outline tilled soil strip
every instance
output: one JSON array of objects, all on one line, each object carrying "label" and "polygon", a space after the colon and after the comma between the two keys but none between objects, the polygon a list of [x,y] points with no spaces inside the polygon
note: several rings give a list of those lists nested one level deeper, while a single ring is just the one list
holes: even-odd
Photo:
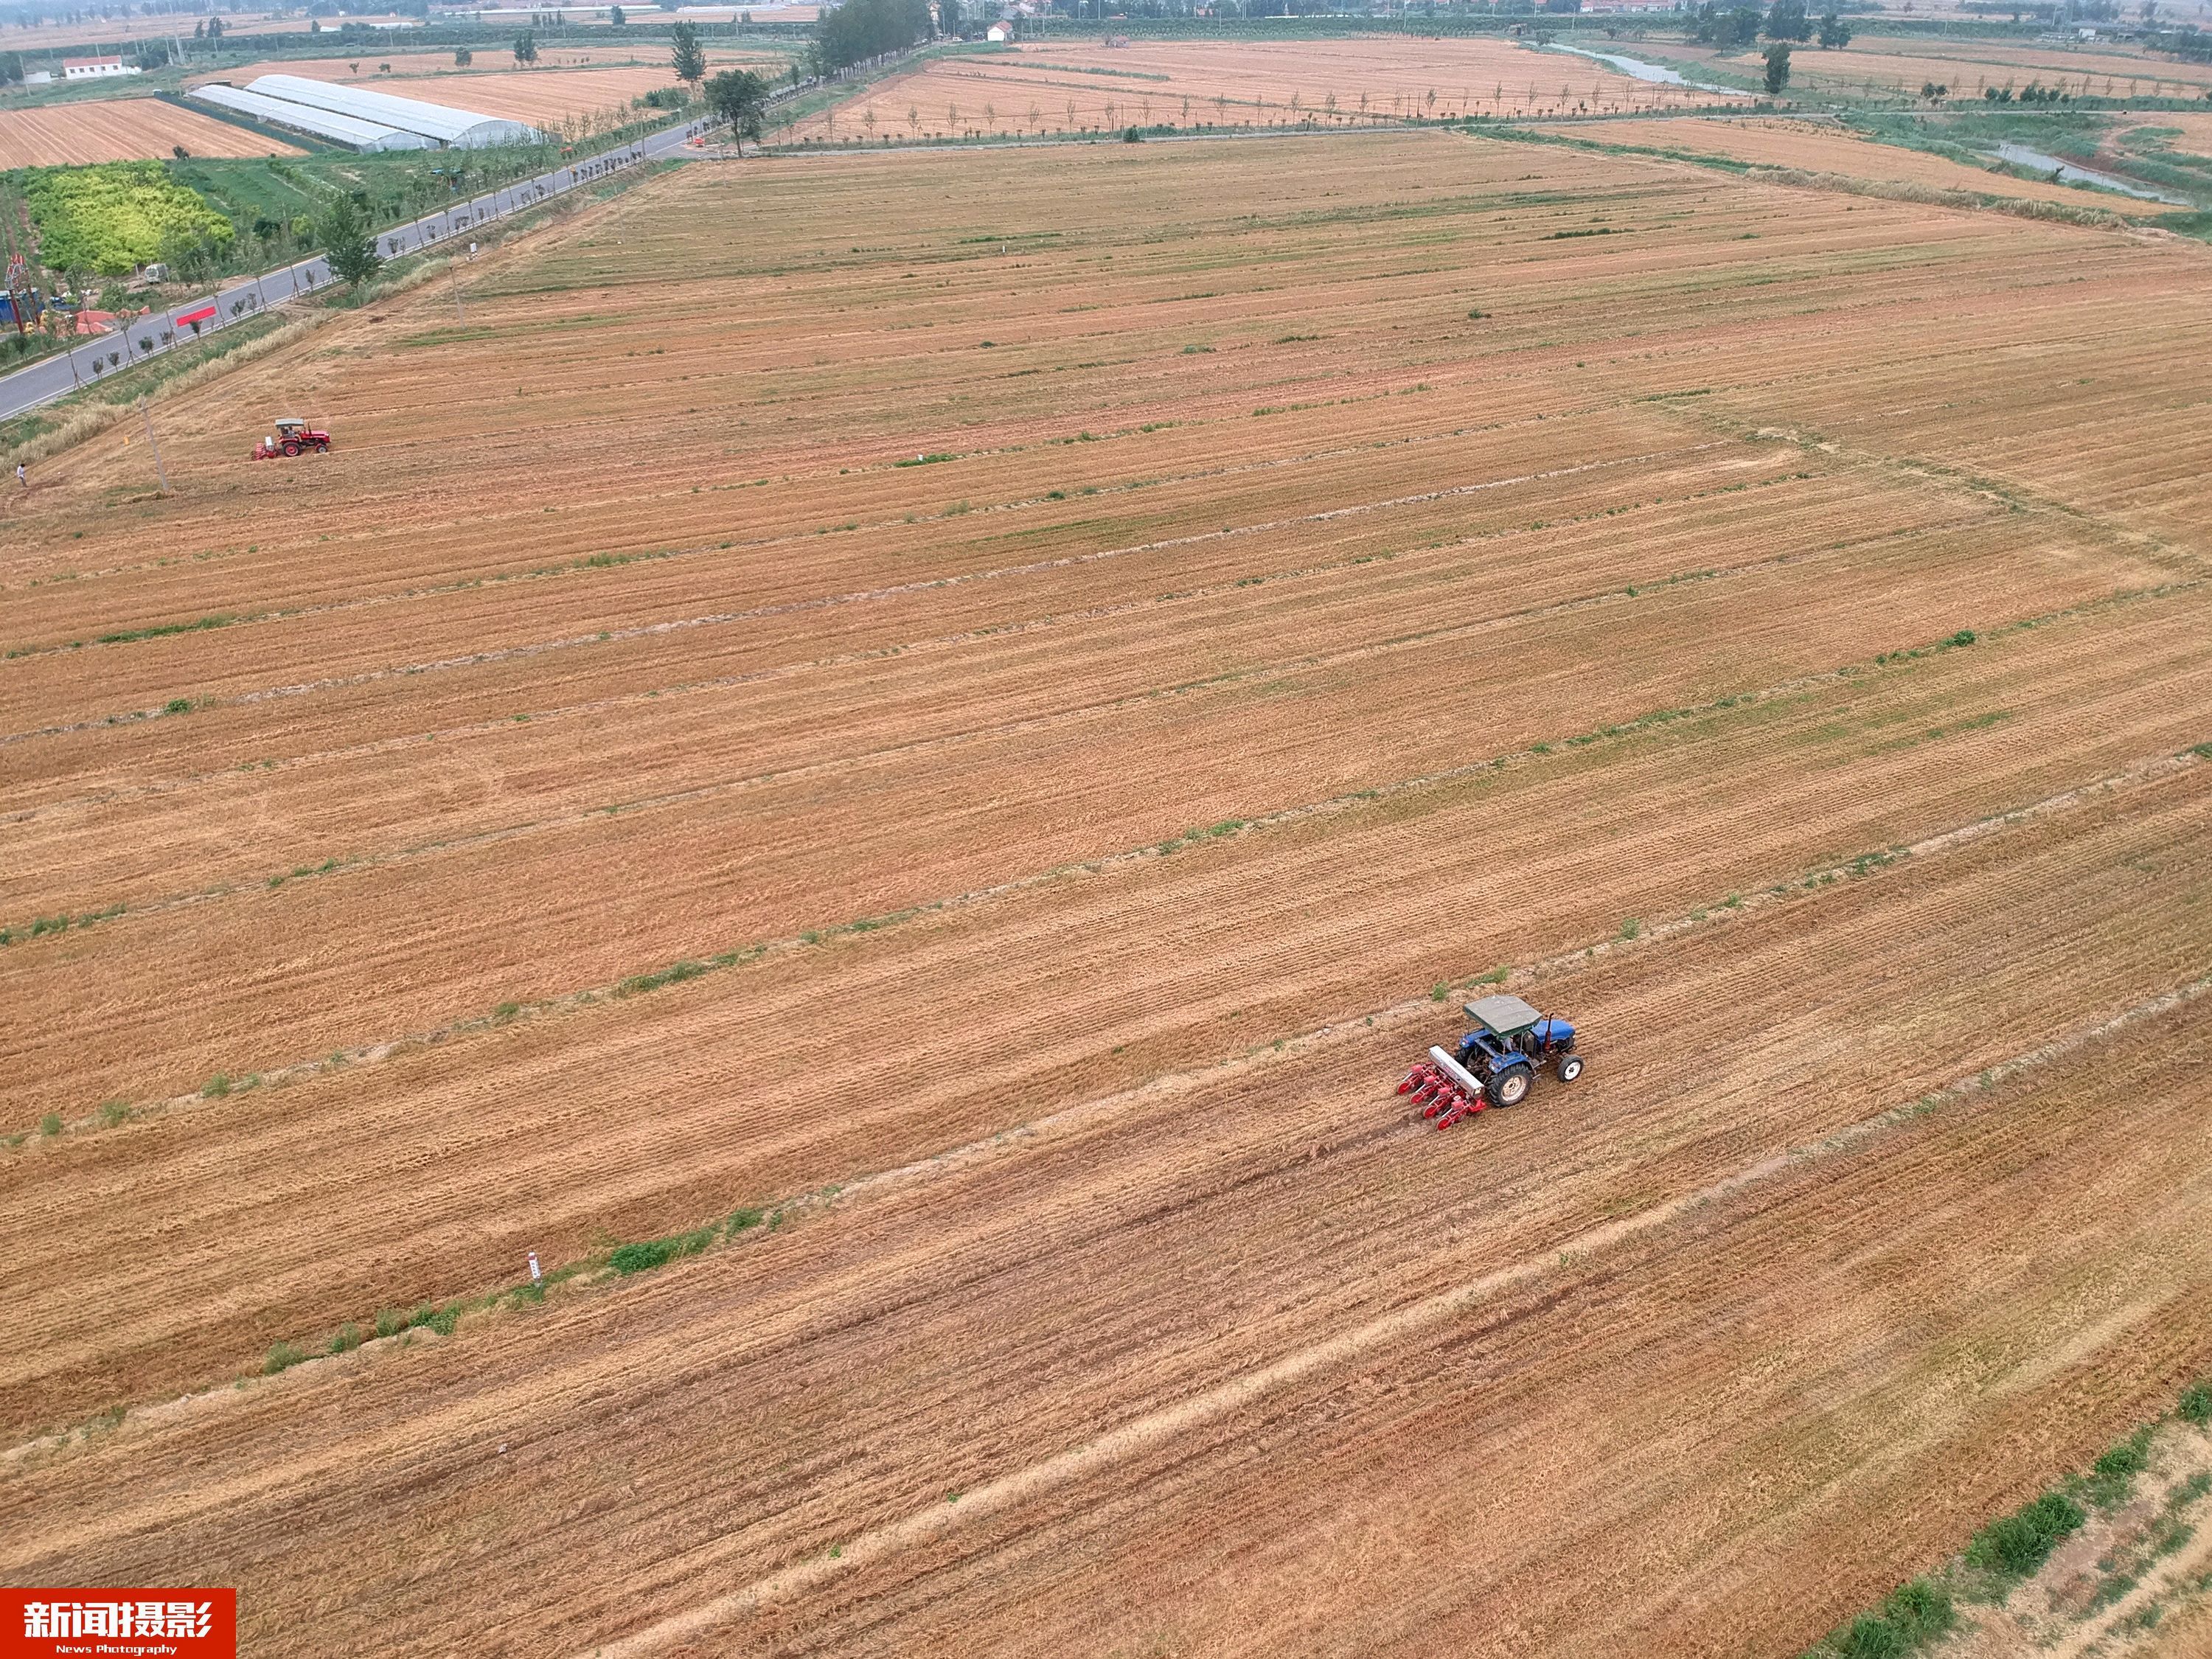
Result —
[{"label": "tilled soil strip", "polygon": [[[472,1017],[429,1029],[340,1048],[327,1055],[255,1073],[252,1087],[292,1084],[358,1063],[376,1061],[526,1018],[539,1019],[623,995],[639,978],[696,977],[837,938],[863,927],[870,932],[921,918],[974,908],[1079,875],[1090,876],[1133,866],[1176,851],[1181,841],[1139,846],[1075,864],[1035,872],[918,904],[889,917],[862,918],[803,935],[762,940],[696,962],[672,965],[521,1005],[505,1014]],[[1513,769],[1551,758],[1549,743],[1283,809],[1242,822],[1231,833],[1239,837],[1362,808],[1370,804],[1501,769]],[[2089,793],[2148,780],[2198,760],[2194,751],[2147,757],[2107,777],[1937,835],[1931,844],[1951,844],[1947,838],[2003,828],[2069,806]],[[1850,665],[1797,678],[1686,712],[1703,713],[1756,706],[1854,677],[1864,670]],[[131,1119],[161,1114],[199,1103],[204,1096],[194,1091],[132,1106]],[[64,1121],[64,1128],[80,1133],[103,1125],[100,1117],[89,1114]],[[493,831],[485,837],[496,842],[520,831]],[[363,867],[392,862],[397,855],[362,861]],[[198,896],[187,896],[160,908],[198,902]],[[1644,728],[1638,722],[1620,726],[1623,736]],[[2039,627],[2056,616],[2012,625]],[[151,907],[132,915],[155,914]],[[1911,847],[1892,857],[1910,855]]]},{"label": "tilled soil strip", "polygon": [[[784,1218],[844,1207],[857,1199],[942,1178],[1013,1145],[1116,1115],[1133,1105],[1192,1092],[1229,1073],[1260,1063],[1279,1064],[1344,1039],[1432,1018],[1435,999],[1427,994],[1319,1027],[1204,1066],[1170,1074],[999,1130],[983,1138],[766,1206]],[[1766,1178],[1796,1159],[1822,1155],[1905,1119],[2042,1064],[2112,1030],[2166,1012],[2212,988],[2211,975],[1920,1098],[1849,1127],[1810,1146],[1771,1158],[1702,1192],[1585,1234],[1559,1248],[1573,1252],[1611,1243],[1735,1186]],[[1504,987],[1527,985],[1616,952],[1644,950],[1662,940],[1817,890],[1833,879],[1863,878],[1880,871],[1843,863],[1746,896],[1733,908],[1685,914],[1654,922],[1632,939],[1617,936],[1565,950],[1484,982]],[[2117,773],[2011,811],[1942,830],[1898,850],[1890,862],[1942,854],[2195,767],[2201,758],[2186,754],[2153,757]],[[159,1419],[240,1399],[242,1382],[177,1396],[132,1413],[141,1422],[150,1410]],[[92,1430],[73,1430],[35,1437],[0,1451],[0,1467],[90,1442]],[[1525,1263],[1431,1300],[1484,1297],[1530,1275]],[[339,1358],[353,1361],[429,1334],[413,1329],[364,1344]],[[1425,1124],[1400,1122],[1359,1138],[1362,1144],[1428,1132]],[[314,1358],[289,1368],[286,1376],[311,1374],[331,1358]],[[149,1111],[198,1103],[201,1097],[189,1094]],[[329,1067],[319,1060],[298,1068],[304,1076]],[[380,1051],[362,1050],[362,1058],[380,1058]],[[724,1249],[757,1234],[734,1237]]]},{"label": "tilled soil strip", "polygon": [[[1731,445],[1728,440],[1713,440],[1705,443],[1360,503],[1274,520],[1237,526],[987,570],[916,580],[910,582],[572,635],[276,687],[214,701],[213,706],[244,706],[425,674],[520,659],[581,647],[659,636],[693,629],[817,611],[1093,564],[1113,559],[1241,538],[1627,465],[1645,464]],[[158,706],[102,717],[0,735],[0,747],[156,718],[165,711]],[[396,602],[380,598],[319,608],[333,610]]]},{"label": "tilled soil strip", "polygon": [[[1247,584],[1241,577],[1192,586],[1170,594],[1108,601],[1017,622],[987,625],[788,662],[744,672],[677,682],[578,702],[526,710],[533,721],[548,721],[631,707],[674,696],[729,690],[825,670],[854,666],[921,651],[957,647],[988,639],[1005,639],[1073,623],[1108,621],[1175,603],[1218,598]],[[392,753],[409,747],[481,733],[503,726],[514,719],[510,714],[264,762],[262,769],[280,772],[306,765]],[[29,823],[90,803],[100,805],[166,793],[232,775],[235,767],[109,787],[91,796],[53,801],[0,815],[0,827]],[[1884,530],[1819,550],[1639,579],[1637,586],[1656,594],[1672,584],[1758,574],[1888,541],[1896,532]],[[1338,574],[1399,554],[1360,554],[1271,572],[1264,580],[1272,585]],[[1608,589],[1494,616],[1516,621],[1540,619],[1623,596],[1621,589]],[[1447,552],[1521,532],[1517,527],[1480,532],[1444,544],[1423,545],[1420,552]],[[1935,535],[1970,528],[1980,520],[1961,517],[1915,527],[1916,533]],[[1571,527],[1613,516],[1601,509],[1585,515],[1547,521],[1547,529]],[[1692,491],[1676,501],[1702,501],[1711,492]],[[1798,475],[1781,475],[1767,484],[1791,481]],[[214,699],[198,707],[222,706],[226,700]],[[1423,636],[1401,635],[1392,644]]]},{"label": "tilled soil strip", "polygon": [[1930,1113],[1988,1091],[2140,1023],[2172,1011],[2212,989],[2209,974],[1915,1099],[1840,1129],[1809,1146],[1769,1156],[1702,1188],[1576,1235],[1555,1247],[1391,1312],[1142,1417],[1072,1449],[963,1492],[958,1506],[937,1504],[841,1544],[837,1554],[815,1557],[591,1651],[595,1659],[637,1659],[730,1618],[820,1587],[841,1573],[894,1553],[1127,1461],[1304,1378],[1448,1323],[1509,1290],[1532,1282],[1565,1265],[1662,1227],[1695,1208],[1733,1196],[1807,1164],[1842,1153]]},{"label": "tilled soil strip", "polygon": [[[1334,666],[1425,645],[1465,639],[1626,600],[1616,587],[1469,621],[1455,622],[1344,647],[1276,659],[1248,669],[1132,692],[845,754],[518,823],[377,854],[334,860],[296,879],[389,867],[420,858],[495,845],[602,818],[689,805],[804,779],[829,777],[898,757],[913,757],[1018,732],[1029,732],[1281,675]],[[991,636],[1000,637],[1072,621],[1097,620],[1158,607],[1167,601],[1156,598],[1118,602],[1036,621],[690,683],[684,690],[720,690]],[[1650,595],[1687,580],[1720,580],[1802,565],[1893,539],[1887,531],[1826,549],[1648,579],[1639,586]],[[241,890],[234,884],[163,896],[118,913],[137,921],[229,896]],[[428,736],[413,735],[365,747],[370,754],[502,726],[514,719],[510,715]],[[593,713],[612,705],[635,703],[658,694],[633,693],[530,715],[532,721]],[[1415,777],[1382,788],[1385,794],[1495,765],[1494,757],[1443,774]],[[76,807],[65,801],[0,817],[0,824],[12,824]],[[1737,707],[1805,688],[1795,680],[1778,689],[1738,694]],[[1179,593],[1177,600],[1214,596],[1236,586],[1226,582]],[[1282,573],[1276,581],[1328,572],[1342,567],[1328,565]],[[1286,810],[1285,817],[1322,810],[1324,804]],[[1929,526],[1936,534],[1970,521]]]}]

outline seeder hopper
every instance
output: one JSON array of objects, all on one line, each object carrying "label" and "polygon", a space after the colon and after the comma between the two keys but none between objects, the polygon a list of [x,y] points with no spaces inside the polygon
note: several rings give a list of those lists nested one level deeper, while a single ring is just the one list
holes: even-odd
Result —
[{"label": "seeder hopper", "polygon": [[1575,1051],[1575,1030],[1567,1021],[1542,1014],[1520,998],[1501,994],[1464,1006],[1476,1026],[1460,1039],[1454,1052],[1434,1045],[1397,1087],[1440,1129],[1490,1108],[1515,1106],[1528,1097],[1538,1066],[1552,1065],[1560,1082],[1572,1082],[1583,1073],[1583,1060]]}]

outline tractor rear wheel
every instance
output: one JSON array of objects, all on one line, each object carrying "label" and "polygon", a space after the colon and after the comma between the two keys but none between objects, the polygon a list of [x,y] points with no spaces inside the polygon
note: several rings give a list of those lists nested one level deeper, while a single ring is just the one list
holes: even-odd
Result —
[{"label": "tractor rear wheel", "polygon": [[1561,1060],[1558,1067],[1558,1076],[1562,1082],[1571,1083],[1579,1077],[1583,1069],[1584,1062],[1579,1056],[1567,1055]]},{"label": "tractor rear wheel", "polygon": [[1518,1104],[1527,1097],[1533,1085],[1533,1073],[1527,1066],[1514,1066],[1497,1073],[1490,1082],[1489,1088],[1494,1104],[1499,1107],[1510,1107]]},{"label": "tractor rear wheel", "polygon": [[300,445],[295,441],[287,441],[282,447],[282,452],[288,458],[297,457],[301,452]]}]

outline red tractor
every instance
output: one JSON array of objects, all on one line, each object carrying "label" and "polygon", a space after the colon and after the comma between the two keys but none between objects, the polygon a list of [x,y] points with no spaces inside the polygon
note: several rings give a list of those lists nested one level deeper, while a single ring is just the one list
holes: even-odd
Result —
[{"label": "red tractor", "polygon": [[294,417],[279,417],[274,423],[275,435],[264,438],[254,449],[252,459],[294,458],[309,450],[326,454],[331,447],[331,437],[327,432],[310,427],[307,422]]}]

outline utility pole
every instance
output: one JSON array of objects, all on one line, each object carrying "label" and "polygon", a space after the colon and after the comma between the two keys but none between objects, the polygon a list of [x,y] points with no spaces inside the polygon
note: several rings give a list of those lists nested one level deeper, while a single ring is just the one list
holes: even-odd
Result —
[{"label": "utility pole", "polygon": [[145,395],[142,394],[137,400],[138,410],[142,416],[147,437],[156,466],[161,494],[164,495],[169,493],[165,470],[150,418],[150,413]]}]

